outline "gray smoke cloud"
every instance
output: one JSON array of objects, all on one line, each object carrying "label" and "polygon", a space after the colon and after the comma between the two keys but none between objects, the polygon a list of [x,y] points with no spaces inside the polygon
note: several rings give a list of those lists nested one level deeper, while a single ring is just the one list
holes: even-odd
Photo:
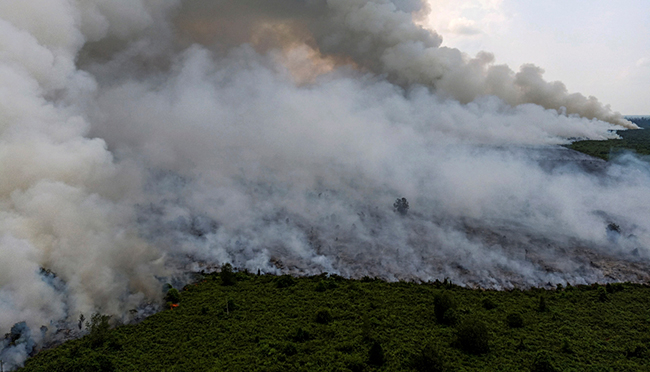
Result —
[{"label": "gray smoke cloud", "polygon": [[[336,273],[350,277],[375,276],[387,279],[437,280],[446,277],[461,285],[493,288],[619,280],[646,280],[650,222],[648,218],[650,173],[646,162],[628,154],[609,165],[560,147],[576,138],[615,139],[612,129],[634,126],[594,98],[568,93],[562,84],[543,81],[541,68],[526,64],[516,73],[485,52],[473,58],[443,46],[441,37],[414,24],[427,10],[420,1],[398,0],[137,1],[7,0],[0,3],[0,327],[11,334],[0,355],[19,366],[36,345],[75,325],[79,315],[103,312],[128,322],[130,309],[161,303],[161,285],[192,270],[209,269],[226,262],[254,271],[301,274]],[[393,201],[406,196],[411,206],[406,216],[393,212]],[[616,222],[620,231],[606,228]]]},{"label": "gray smoke cloud", "polygon": [[495,65],[493,54],[482,52],[473,58],[456,49],[442,46],[442,37],[416,24],[413,20],[427,12],[426,4],[419,0],[390,1],[386,0],[272,1],[246,0],[234,4],[228,1],[190,2],[185,4],[185,12],[180,18],[179,25],[196,41],[207,43],[242,42],[254,41],[264,46],[301,42],[307,43],[324,55],[335,57],[344,63],[353,62],[359,67],[377,74],[386,74],[392,82],[404,86],[419,84],[431,87],[440,95],[452,98],[463,103],[469,103],[482,96],[494,95],[513,106],[530,103],[592,119],[594,118],[629,128],[638,128],[634,124],[624,119],[621,114],[600,103],[595,97],[585,97],[578,93],[570,94],[562,82],[547,82],[543,80],[543,69],[531,64],[525,65],[516,73],[505,65]]}]

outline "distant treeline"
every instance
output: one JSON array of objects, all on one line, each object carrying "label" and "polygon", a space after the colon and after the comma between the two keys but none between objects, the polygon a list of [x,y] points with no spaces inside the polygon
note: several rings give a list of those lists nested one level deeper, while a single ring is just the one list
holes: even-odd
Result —
[{"label": "distant treeline", "polygon": [[626,117],[626,119],[632,122],[633,122],[641,127],[645,128],[649,128],[650,126],[650,116],[633,116],[629,117]]},{"label": "distant treeline", "polygon": [[633,122],[644,129],[641,130],[623,130],[617,132],[622,139],[600,141],[588,140],[575,142],[568,147],[572,149],[589,155],[607,160],[616,155],[624,151],[629,150],[633,151],[640,155],[650,155],[650,117],[626,117],[629,121]]}]

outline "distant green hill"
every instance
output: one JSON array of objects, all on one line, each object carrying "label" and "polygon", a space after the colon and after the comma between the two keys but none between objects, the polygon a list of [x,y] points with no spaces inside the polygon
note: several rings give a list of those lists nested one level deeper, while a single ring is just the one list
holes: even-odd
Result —
[{"label": "distant green hill", "polygon": [[601,158],[605,160],[609,160],[611,156],[622,151],[631,150],[641,155],[650,155],[650,117],[628,117],[627,119],[635,123],[640,126],[643,130],[627,130],[617,132],[622,139],[599,141],[588,140],[575,142],[568,147],[574,150],[582,152],[592,156]]},{"label": "distant green hill", "polygon": [[546,371],[647,371],[650,365],[650,287],[636,284],[622,284],[569,287],[551,291],[541,290],[486,291],[465,289],[445,283],[419,284],[401,282],[393,283],[370,279],[354,280],[323,276],[301,278],[266,276],[237,273],[234,285],[226,286],[218,275],[207,275],[181,292],[179,307],[151,316],[141,323],[106,330],[106,318],[95,317],[90,335],[38,354],[20,371],[183,371]]}]

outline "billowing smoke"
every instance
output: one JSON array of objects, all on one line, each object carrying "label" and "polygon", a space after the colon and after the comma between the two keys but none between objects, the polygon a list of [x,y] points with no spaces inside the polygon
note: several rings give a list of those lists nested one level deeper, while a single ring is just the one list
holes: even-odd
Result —
[{"label": "billowing smoke", "polygon": [[569,114],[576,114],[590,119],[594,118],[630,128],[637,128],[618,113],[603,105],[594,97],[587,98],[578,93],[569,94],[561,82],[545,82],[542,77],[544,70],[531,64],[525,65],[516,73],[507,66],[494,64],[494,55],[483,52],[472,58],[455,49],[441,46],[442,37],[417,25],[413,20],[427,10],[426,4],[419,0],[335,0],[321,1],[247,0],[234,2],[219,0],[187,2],[179,23],[186,35],[205,43],[226,43],[253,42],[263,47],[304,43],[318,50],[321,55],[334,58],[342,63],[353,63],[359,68],[388,77],[391,82],[407,87],[416,84],[432,87],[439,96],[448,97],[467,104],[482,96],[493,95],[513,106],[528,103],[534,103],[549,109],[564,110]]},{"label": "billowing smoke", "polygon": [[[80,314],[106,313],[128,322],[130,310],[160,302],[162,284],[191,270],[209,269],[226,262],[253,271],[302,274],[329,272],[352,277],[375,276],[391,280],[432,280],[448,278],[458,284],[493,288],[616,280],[646,280],[650,226],[649,212],[650,171],[648,163],[629,154],[607,164],[557,146],[576,138],[604,139],[617,137],[610,130],[634,125],[593,98],[568,93],[563,84],[543,81],[541,68],[526,64],[516,73],[484,52],[473,58],[442,45],[441,37],[416,25],[427,9],[417,0],[344,0],[140,1],[4,0],[0,6],[0,326],[9,333],[0,356],[17,366],[44,341],[75,327]],[[399,198],[407,198],[410,208],[396,214],[392,204]]]}]

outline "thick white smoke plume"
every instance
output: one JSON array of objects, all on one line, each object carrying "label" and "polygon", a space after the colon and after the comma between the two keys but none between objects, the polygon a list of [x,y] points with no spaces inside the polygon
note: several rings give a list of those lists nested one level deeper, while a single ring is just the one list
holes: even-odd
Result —
[{"label": "thick white smoke plume", "polygon": [[[544,82],[540,68],[528,64],[515,73],[485,52],[473,58],[441,45],[441,37],[413,23],[427,11],[419,0],[291,0],[193,1],[5,0],[0,5],[0,327],[9,333],[0,357],[18,366],[37,344],[75,323],[80,314],[103,312],[128,321],[128,310],[160,301],[162,283],[189,270],[227,262],[255,271],[306,274],[329,272],[354,277],[369,275],[390,279],[436,280],[447,277],[459,284],[492,288],[615,280],[644,280],[650,239],[649,199],[650,172],[647,163],[628,155],[609,165],[559,147],[575,138],[612,139],[611,129],[635,126],[593,98],[567,93],[563,84]],[[406,216],[393,211],[394,200],[406,196],[411,206]]]}]

